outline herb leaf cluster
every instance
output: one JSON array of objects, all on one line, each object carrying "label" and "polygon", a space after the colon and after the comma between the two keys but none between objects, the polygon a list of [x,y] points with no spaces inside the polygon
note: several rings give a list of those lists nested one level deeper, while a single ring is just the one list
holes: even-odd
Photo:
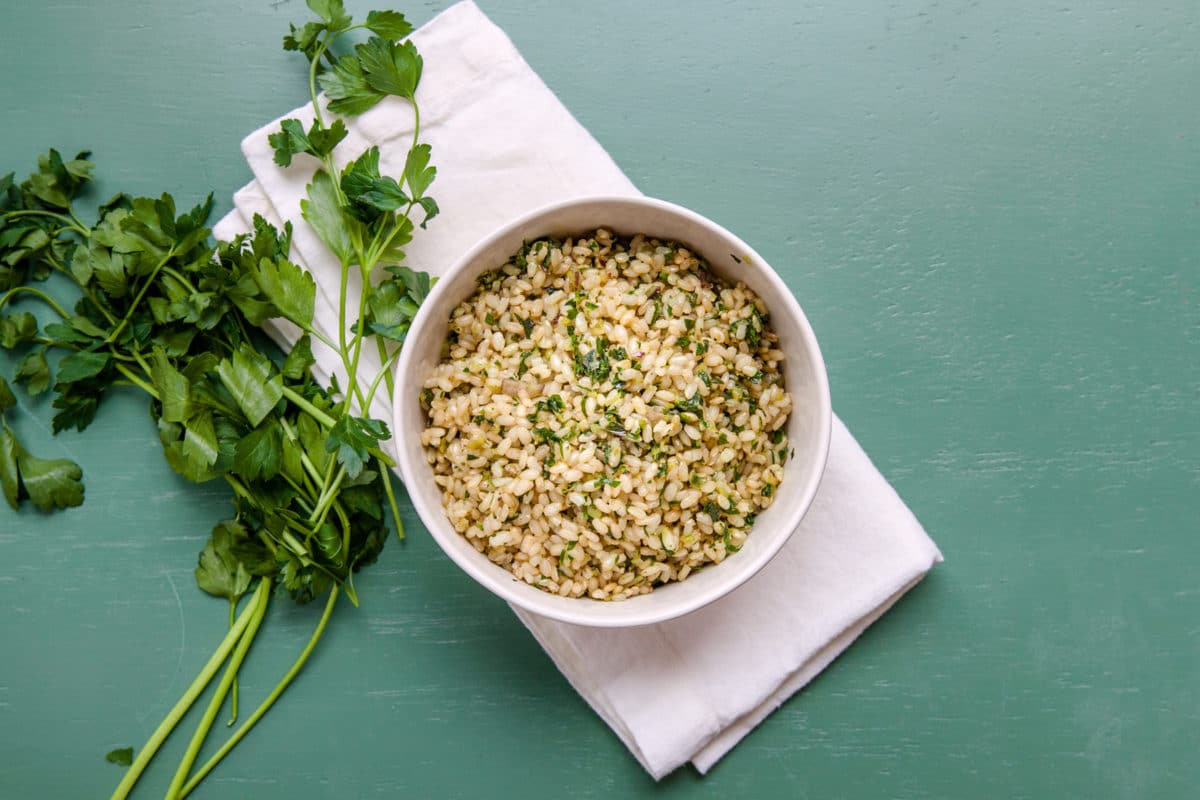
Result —
[{"label": "herb leaf cluster", "polygon": [[[223,675],[166,795],[185,797],[265,713],[300,670],[323,632],[341,592],[357,604],[353,573],[376,559],[387,538],[387,508],[403,537],[383,445],[392,435],[386,424],[363,413],[380,387],[393,391],[390,368],[432,280],[404,264],[404,247],[440,210],[428,191],[436,176],[429,145],[421,143],[416,93],[424,63],[408,36],[413,26],[397,11],[373,11],[357,25],[339,0],[308,0],[316,19],[290,29],[283,46],[308,58],[313,122],[286,119],[268,139],[281,167],[310,158],[315,169],[301,213],[342,265],[337,332],[327,333],[313,325],[317,291],[312,276],[291,260],[291,222],[278,229],[256,216],[251,231],[225,243],[211,241],[212,196],[182,212],[168,193],[155,198],[118,195],[100,204],[90,225],[79,207],[95,168],[86,151],[68,159],[51,149],[28,178],[0,177],[0,347],[13,367],[10,378],[0,377],[0,491],[13,510],[28,502],[44,511],[83,503],[82,470],[70,460],[35,457],[19,440],[8,419],[19,410],[15,389],[52,396],[53,432],[88,429],[107,396],[131,389],[145,394],[167,465],[190,482],[224,481],[231,488],[233,514],[214,526],[194,570],[199,589],[229,601],[230,630],[206,666],[138,753],[110,752],[113,762],[131,765],[113,797],[126,797],[182,715],[223,666]],[[206,763],[192,770],[216,715],[232,690],[232,717],[237,718],[237,674],[277,589],[301,604],[327,597],[313,637],[277,686]],[[384,174],[381,151],[372,147],[339,169],[333,154],[349,133],[342,118],[325,119],[315,90],[324,87],[333,114],[358,114],[393,96],[412,107],[414,136],[397,175]],[[323,388],[311,377],[316,342],[335,353],[348,377],[345,389]],[[256,328],[275,318],[289,321],[303,334],[287,353],[279,353]],[[79,299],[66,308],[42,285],[53,274],[70,284]],[[363,375],[361,353],[375,346],[381,367],[375,375]],[[334,43],[355,29],[369,36],[343,53]],[[351,297],[345,288],[349,272],[357,270],[364,290]],[[33,303],[47,310],[37,316],[24,306]]]}]

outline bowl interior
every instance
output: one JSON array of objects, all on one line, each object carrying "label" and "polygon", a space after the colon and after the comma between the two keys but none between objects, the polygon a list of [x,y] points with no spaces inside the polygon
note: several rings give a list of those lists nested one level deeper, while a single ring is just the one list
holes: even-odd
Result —
[{"label": "bowl interior", "polygon": [[[679,206],[647,198],[591,198],[545,208],[519,220],[478,244],[438,282],[415,318],[399,361],[393,421],[400,472],[417,512],[443,550],[471,576],[504,599],[537,614],[581,625],[622,627],[653,623],[690,612],[739,586],[772,558],[797,526],[815,494],[826,461],[831,423],[828,383],[814,334],[788,287],[749,246],[719,226]],[[686,244],[726,280],[741,280],[762,298],[786,356],[784,364],[785,385],[794,402],[786,431],[795,454],[786,462],[785,475],[772,505],[759,515],[741,551],[681,582],[659,586],[651,593],[616,602],[553,596],[526,584],[476,551],[447,521],[418,434],[426,424],[418,401],[422,382],[438,362],[451,310],[474,291],[478,275],[503,265],[525,241],[551,235],[561,238],[590,231],[602,226],[623,236],[641,233]]]}]

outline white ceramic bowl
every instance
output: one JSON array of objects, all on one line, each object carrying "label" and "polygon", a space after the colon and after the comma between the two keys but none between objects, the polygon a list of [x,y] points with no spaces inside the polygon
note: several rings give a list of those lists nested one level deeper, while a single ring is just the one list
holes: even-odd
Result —
[{"label": "white ceramic bowl", "polygon": [[[399,470],[416,511],[441,548],[475,580],[505,600],[530,612],[570,623],[590,626],[621,627],[644,625],[683,615],[716,600],[745,582],[770,561],[796,529],[814,497],[826,462],[831,428],[831,407],[825,367],[813,331],[792,293],[770,266],[747,244],[717,224],[680,206],[649,198],[593,197],[546,206],[496,231],[475,246],[441,278],[423,304],[413,322],[397,366],[393,429],[397,439]],[[561,238],[591,231],[601,226],[622,235],[643,234],[686,244],[719,275],[744,282],[763,299],[785,355],[785,385],[794,402],[786,431],[795,455],[786,462],[785,475],[770,507],[758,515],[742,550],[684,580],[656,587],[651,593],[616,602],[554,596],[526,584],[475,550],[448,522],[418,435],[427,423],[418,401],[423,381],[438,362],[451,310],[475,290],[478,275],[501,266],[527,241],[550,235]]]}]

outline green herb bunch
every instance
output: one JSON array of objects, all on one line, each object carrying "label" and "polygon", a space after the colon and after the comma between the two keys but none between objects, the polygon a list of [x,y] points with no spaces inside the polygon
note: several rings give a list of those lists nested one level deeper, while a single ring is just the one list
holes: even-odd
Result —
[{"label": "green herb bunch", "polygon": [[[307,130],[290,118],[269,138],[281,166],[302,155],[314,158],[317,166],[301,213],[341,263],[338,333],[328,336],[313,325],[317,288],[311,276],[290,260],[292,225],[277,229],[256,216],[252,232],[214,244],[206,226],[212,199],[180,214],[170,194],[154,198],[119,195],[100,205],[91,225],[77,206],[94,173],[88,152],[67,160],[51,149],[28,179],[0,178],[0,344],[15,365],[11,383],[0,375],[0,490],[14,510],[26,500],[44,511],[83,503],[82,470],[70,461],[37,458],[23,446],[5,419],[17,406],[12,386],[22,386],[30,395],[53,392],[53,432],[89,427],[103,398],[125,386],[145,392],[167,463],[190,482],[224,481],[232,488],[234,515],[214,526],[195,573],[200,589],[229,601],[230,630],[199,675],[138,753],[113,797],[126,797],[159,747],[223,666],[224,671],[166,795],[185,797],[265,713],[297,674],[320,638],[342,591],[357,605],[353,572],[376,559],[387,538],[385,506],[403,535],[388,472],[392,464],[380,445],[391,436],[386,424],[366,412],[381,385],[392,391],[390,367],[431,280],[401,264],[419,207],[422,226],[438,213],[435,201],[426,193],[435,176],[428,145],[419,144],[419,116],[414,97],[423,62],[407,36],[413,29],[398,11],[373,12],[357,26],[338,0],[308,0],[318,19],[290,32],[283,46],[307,56],[314,121]],[[313,636],[282,680],[209,761],[193,772],[194,761],[227,697],[237,718],[237,674],[277,588],[301,604],[328,595]],[[326,121],[315,91],[319,80],[334,114],[354,115],[393,95],[411,104],[417,128],[400,177],[382,176],[375,147],[338,169],[332,153],[348,132],[341,119]],[[312,377],[314,342],[335,353],[345,371],[346,387],[321,388]],[[302,335],[286,354],[281,354],[255,329],[278,318],[297,326]],[[39,284],[55,273],[74,285],[80,297],[69,311]],[[336,56],[335,42],[357,28],[370,31],[368,40]],[[375,375],[360,375],[364,346],[375,346],[381,367]],[[48,309],[40,317],[18,306],[38,302]],[[356,270],[363,290],[351,294],[349,276]]]},{"label": "green herb bunch", "polygon": [[[413,43],[404,39],[413,29],[400,12],[371,11],[362,25],[354,25],[338,0],[310,0],[309,5],[321,18],[285,36],[284,48],[301,52],[310,60],[309,83],[314,120],[306,131],[299,120],[287,118],[269,139],[278,165],[289,166],[297,155],[307,154],[319,163],[301,205],[303,217],[337,258],[341,268],[338,314],[339,341],[335,344],[348,375],[357,375],[365,333],[373,334],[389,394],[394,389],[389,366],[397,351],[385,342],[402,342],[417,308],[430,286],[428,278],[400,265],[404,258],[403,248],[413,239],[415,209],[420,208],[422,228],[440,211],[435,200],[426,193],[437,173],[430,163],[430,145],[420,143],[420,110],[415,95],[424,64]],[[343,122],[335,117],[327,124],[316,91],[318,81],[328,97],[328,111],[352,116],[368,110],[389,96],[405,99],[413,114],[413,136],[399,178],[380,174],[380,150],[373,146],[339,170],[332,153],[348,132]],[[362,28],[375,34],[345,55],[333,56],[333,46],[343,35]],[[378,383],[378,376],[366,392],[352,380],[348,389],[363,409],[368,406]],[[356,310],[348,307],[353,298],[348,290],[350,272],[356,271],[363,287]],[[355,311],[358,322],[349,323],[350,312]]]}]

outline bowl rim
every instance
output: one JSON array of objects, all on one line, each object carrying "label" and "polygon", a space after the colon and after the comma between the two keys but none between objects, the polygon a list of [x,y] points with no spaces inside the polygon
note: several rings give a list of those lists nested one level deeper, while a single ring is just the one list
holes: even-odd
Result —
[{"label": "bowl rim", "polygon": [[[637,613],[594,615],[590,610],[615,606],[635,613],[638,596],[614,603],[597,601],[587,597],[567,598],[549,594],[519,582],[508,570],[489,561],[479,562],[449,543],[464,538],[451,527],[440,504],[429,509],[419,493],[408,493],[418,517],[444,554],[479,584],[503,600],[531,614],[581,626],[615,628],[648,625],[683,616],[724,597],[758,574],[791,538],[810,509],[826,470],[832,431],[832,410],[826,366],[812,326],[791,290],[769,263],[742,239],[714,221],[678,204],[645,195],[583,195],[547,204],[520,215],[479,239],[438,278],[410,324],[409,338],[440,322],[432,319],[433,311],[449,288],[452,279],[497,243],[545,217],[547,229],[553,227],[552,217],[578,206],[597,206],[597,216],[602,216],[605,206],[631,205],[652,208],[682,218],[686,223],[710,230],[735,246],[744,259],[752,259],[765,281],[769,282],[797,324],[804,343],[812,357],[811,376],[819,404],[815,448],[809,453],[813,465],[805,485],[794,487],[799,499],[791,515],[775,524],[786,529],[765,548],[707,593],[689,596],[680,602]],[[424,463],[422,445],[411,447],[396,443],[397,468],[405,485],[420,478],[419,470]],[[397,387],[410,383],[404,377],[412,373],[416,347],[403,347],[394,367]],[[392,401],[391,420],[394,432],[402,430],[400,419],[404,394],[398,391]],[[513,589],[516,583],[533,590],[537,596]],[[772,316],[778,314],[778,305],[772,305]],[[423,455],[414,463],[413,452]]]}]

